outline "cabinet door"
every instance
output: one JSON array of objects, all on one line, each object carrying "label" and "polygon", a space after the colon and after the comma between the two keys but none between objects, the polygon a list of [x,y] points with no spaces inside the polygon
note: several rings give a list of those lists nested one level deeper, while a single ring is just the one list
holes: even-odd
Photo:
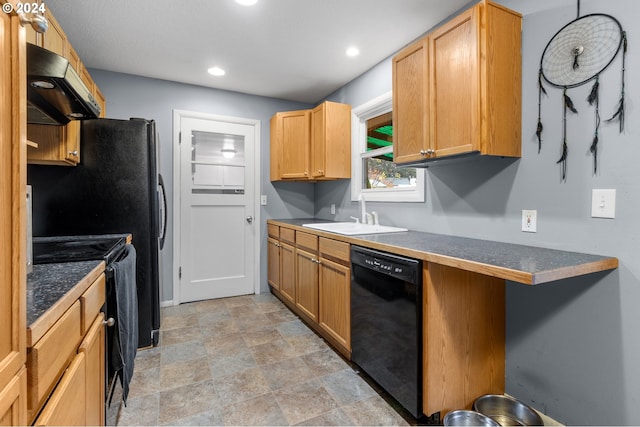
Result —
[{"label": "cabinet door", "polygon": [[351,351],[350,320],[350,268],[320,257],[319,280],[319,325],[325,331],[348,351]]},{"label": "cabinet door", "polygon": [[309,152],[310,138],[310,110],[302,110],[298,111],[280,113],[281,135],[282,140],[280,158],[280,174],[282,179],[303,178],[309,178],[309,162],[310,156]]},{"label": "cabinet door", "polygon": [[[13,381],[26,362],[26,313],[25,309],[26,289],[26,172],[25,161],[26,139],[26,54],[25,33],[16,14],[0,13],[0,188],[0,393]],[[8,410],[8,405],[0,400],[0,406]],[[22,396],[16,398],[22,405]],[[6,414],[2,413],[3,420]]]},{"label": "cabinet door", "polygon": [[297,248],[296,253],[296,282],[295,303],[297,307],[313,321],[317,323],[318,317],[318,289],[319,273],[317,256],[313,254]]},{"label": "cabinet door", "polygon": [[429,128],[430,124],[429,107],[429,86],[428,82],[429,48],[428,40],[425,38],[400,51],[393,59],[392,67],[393,75],[393,120],[394,132],[393,136],[394,162],[403,163],[422,160],[426,157],[430,139]]},{"label": "cabinet door", "polygon": [[46,9],[45,14],[48,24],[48,28],[46,32],[41,35],[43,42],[43,47],[64,57],[67,57],[67,41],[64,32],[59,24],[48,9]]},{"label": "cabinet door", "polygon": [[26,404],[27,386],[27,380],[26,369],[22,368],[22,370],[15,376],[11,380],[3,389],[0,389],[0,426],[10,426],[27,425],[27,408]]},{"label": "cabinet door", "polygon": [[319,179],[345,179],[351,177],[351,107],[347,104],[325,101],[311,111],[311,139],[310,143],[311,149],[311,177]]},{"label": "cabinet door", "polygon": [[480,89],[478,15],[480,8],[476,6],[464,12],[437,29],[429,35],[430,71],[429,78],[431,101],[431,147],[435,152],[436,157],[458,154],[479,150],[480,125]]},{"label": "cabinet door", "polygon": [[295,248],[289,244],[281,243],[280,252],[280,258],[281,262],[280,267],[280,290],[282,295],[293,304],[295,303]]},{"label": "cabinet door", "polygon": [[85,357],[85,390],[86,410],[85,415],[86,425],[95,426],[102,426],[105,422],[105,335],[104,314],[100,313],[97,317],[79,348],[79,352],[84,353]]},{"label": "cabinet door", "polygon": [[280,244],[278,240],[272,238],[268,238],[268,281],[269,285],[278,290],[280,290],[280,257]]},{"label": "cabinet door", "polygon": [[80,426],[87,425],[85,417],[86,415],[86,375],[85,370],[86,358],[84,353],[78,353],[69,366],[46,405],[33,425],[40,426]]}]

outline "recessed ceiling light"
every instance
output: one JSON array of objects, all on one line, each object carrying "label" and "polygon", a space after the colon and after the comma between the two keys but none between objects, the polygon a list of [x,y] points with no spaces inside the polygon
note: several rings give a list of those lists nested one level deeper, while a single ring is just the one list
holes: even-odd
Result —
[{"label": "recessed ceiling light", "polygon": [[358,55],[359,55],[360,52],[358,48],[354,47],[349,47],[346,51],[347,56],[354,57]]},{"label": "recessed ceiling light", "polygon": [[225,71],[219,67],[218,66],[214,66],[214,67],[208,69],[208,73],[214,76],[221,76],[225,75]]},{"label": "recessed ceiling light", "polygon": [[238,3],[245,6],[251,6],[256,4],[258,0],[234,0]]}]

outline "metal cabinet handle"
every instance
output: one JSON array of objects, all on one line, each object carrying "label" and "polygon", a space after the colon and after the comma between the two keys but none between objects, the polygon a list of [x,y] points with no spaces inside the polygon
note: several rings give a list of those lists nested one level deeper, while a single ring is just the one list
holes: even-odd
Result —
[{"label": "metal cabinet handle", "polygon": [[78,156],[78,151],[76,150],[72,151],[69,151],[68,154],[72,156]]},{"label": "metal cabinet handle", "polygon": [[18,15],[22,26],[27,26],[25,25],[30,24],[35,31],[39,33],[43,33],[47,31],[48,27],[48,22],[45,16],[35,13],[29,18],[23,12],[19,12]]},{"label": "metal cabinet handle", "polygon": [[107,326],[107,327],[111,327],[115,325],[115,320],[114,318],[110,318],[104,321],[103,320],[103,324]]},{"label": "metal cabinet handle", "polygon": [[424,155],[428,154],[426,153],[428,152],[424,150],[420,150],[419,154]]}]

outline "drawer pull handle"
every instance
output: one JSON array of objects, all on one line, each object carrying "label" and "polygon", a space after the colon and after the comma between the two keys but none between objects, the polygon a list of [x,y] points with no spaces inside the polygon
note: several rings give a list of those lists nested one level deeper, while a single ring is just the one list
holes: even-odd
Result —
[{"label": "drawer pull handle", "polygon": [[115,325],[115,320],[114,318],[110,318],[104,321],[103,320],[103,324],[107,326],[107,327],[111,327]]}]

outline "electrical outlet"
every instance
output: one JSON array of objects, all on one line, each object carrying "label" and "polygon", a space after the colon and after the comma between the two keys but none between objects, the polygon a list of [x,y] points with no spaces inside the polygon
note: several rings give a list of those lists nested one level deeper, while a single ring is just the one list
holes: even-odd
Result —
[{"label": "electrical outlet", "polygon": [[522,232],[530,232],[534,233],[537,232],[537,210],[522,210]]},{"label": "electrical outlet", "polygon": [[331,204],[330,209],[331,214],[334,215],[336,214],[336,209],[335,204]]},{"label": "electrical outlet", "polygon": [[616,189],[592,189],[592,212],[591,216],[595,218],[608,218],[612,219],[615,218],[615,209]]}]

